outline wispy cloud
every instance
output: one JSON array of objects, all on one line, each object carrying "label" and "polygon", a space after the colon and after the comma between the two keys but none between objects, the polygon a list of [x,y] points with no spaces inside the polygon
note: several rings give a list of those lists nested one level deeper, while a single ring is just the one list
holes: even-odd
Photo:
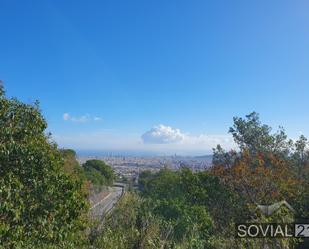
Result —
[{"label": "wispy cloud", "polygon": [[102,118],[97,116],[94,116],[94,117],[88,114],[87,114],[80,116],[73,116],[68,113],[64,113],[63,116],[63,120],[65,121],[69,121],[77,123],[84,123],[92,121],[99,122],[97,121],[102,121]]},{"label": "wispy cloud", "polygon": [[96,116],[92,119],[95,121],[101,121],[104,120],[100,117],[96,117]]}]

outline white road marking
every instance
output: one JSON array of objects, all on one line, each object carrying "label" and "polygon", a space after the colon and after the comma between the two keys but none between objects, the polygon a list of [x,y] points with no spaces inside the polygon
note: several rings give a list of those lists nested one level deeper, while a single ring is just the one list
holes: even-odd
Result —
[{"label": "white road marking", "polygon": [[110,193],[100,201],[91,207],[90,210],[91,210],[100,204],[107,198],[112,194]]}]

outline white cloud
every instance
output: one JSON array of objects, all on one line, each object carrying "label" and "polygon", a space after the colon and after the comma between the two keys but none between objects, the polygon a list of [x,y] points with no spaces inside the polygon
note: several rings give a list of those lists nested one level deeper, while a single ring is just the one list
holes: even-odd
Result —
[{"label": "white cloud", "polygon": [[233,139],[230,135],[206,135],[208,134],[192,135],[181,132],[180,129],[174,128],[168,126],[162,125],[155,126],[141,136],[141,138],[145,146],[153,145],[153,147],[159,147],[167,149],[171,149],[178,150],[176,149],[187,150],[201,150],[205,149],[210,150],[220,144],[227,149],[234,148],[235,146]]},{"label": "white cloud", "polygon": [[63,120],[65,121],[69,121],[79,123],[85,123],[91,121],[100,121],[103,119],[101,118],[96,116],[94,117],[90,116],[92,115],[87,114],[80,116],[75,117],[70,115],[69,113],[64,113],[63,116]]},{"label": "white cloud", "polygon": [[161,125],[155,126],[141,136],[144,143],[149,144],[167,144],[174,143],[182,141],[185,137],[185,135],[181,133],[179,129],[173,129],[172,127],[159,124]]}]

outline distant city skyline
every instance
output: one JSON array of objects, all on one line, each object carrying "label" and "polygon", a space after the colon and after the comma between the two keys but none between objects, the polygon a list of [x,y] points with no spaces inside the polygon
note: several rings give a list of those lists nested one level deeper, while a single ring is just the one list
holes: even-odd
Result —
[{"label": "distant city skyline", "polygon": [[207,155],[218,144],[227,149],[236,147],[227,131],[233,123],[233,116],[244,116],[254,111],[259,112],[262,122],[271,126],[275,132],[282,125],[290,138],[295,139],[301,134],[309,137],[309,46],[309,22],[308,1],[232,1],[225,0],[213,1],[140,1],[85,1],[35,0],[31,2],[17,1],[0,1],[0,20],[1,35],[0,46],[0,78],[4,83],[7,95],[31,104],[38,99],[54,140],[62,147],[82,150],[139,152],[152,154]]}]

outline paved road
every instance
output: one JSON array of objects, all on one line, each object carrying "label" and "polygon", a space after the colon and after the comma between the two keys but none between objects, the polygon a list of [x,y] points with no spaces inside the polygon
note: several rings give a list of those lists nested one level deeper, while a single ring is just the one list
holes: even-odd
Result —
[{"label": "paved road", "polygon": [[95,218],[99,218],[103,217],[106,213],[110,212],[117,202],[121,196],[122,194],[123,188],[114,186],[115,187],[110,187],[110,193],[104,198],[100,201],[93,205],[90,209],[91,216]]}]

